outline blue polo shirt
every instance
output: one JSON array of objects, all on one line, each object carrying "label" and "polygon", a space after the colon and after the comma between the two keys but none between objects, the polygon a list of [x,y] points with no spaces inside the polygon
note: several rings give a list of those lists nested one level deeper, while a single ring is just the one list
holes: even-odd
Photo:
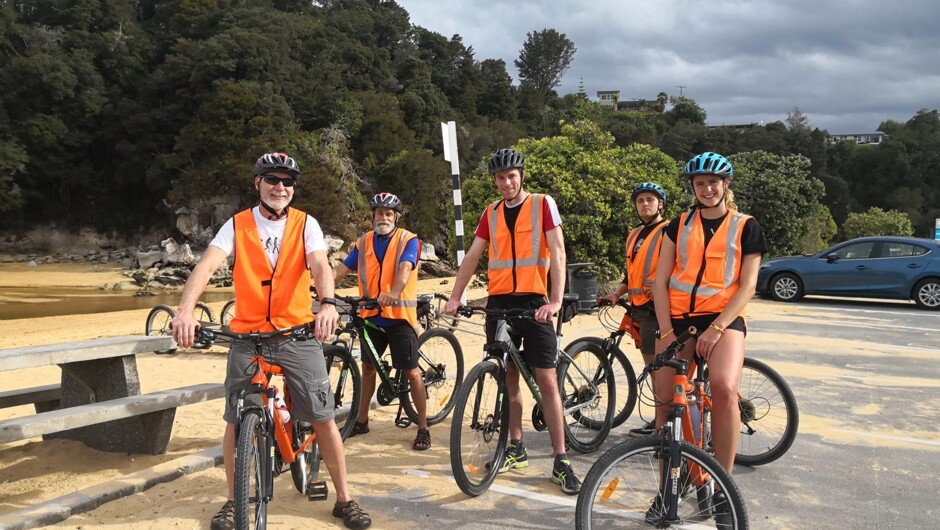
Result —
[{"label": "blue polo shirt", "polygon": [[[410,262],[414,266],[417,264],[419,247],[418,238],[413,238],[407,242],[399,263]],[[381,236],[377,233],[373,233],[373,245],[376,257],[379,262],[383,262],[390,240],[390,236]],[[402,324],[403,320],[397,319],[389,319],[376,314],[367,320],[381,327],[385,327]],[[358,271],[358,246],[354,248],[343,262],[345,266],[351,270]]]}]

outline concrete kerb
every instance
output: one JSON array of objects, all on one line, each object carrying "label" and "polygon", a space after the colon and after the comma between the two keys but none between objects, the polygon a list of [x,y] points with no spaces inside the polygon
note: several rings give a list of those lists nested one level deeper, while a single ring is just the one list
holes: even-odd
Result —
[{"label": "concrete kerb", "polygon": [[[24,530],[58,523],[74,515],[90,511],[108,502],[150,489],[154,486],[174,480],[183,476],[221,465],[223,461],[221,444],[195,454],[186,456],[69,494],[52,499],[39,504],[4,514],[0,514],[0,530]],[[337,411],[337,419],[345,419],[349,413],[348,407]],[[377,409],[378,403],[373,395],[369,409]]]},{"label": "concrete kerb", "polygon": [[6,514],[0,515],[0,530],[23,530],[58,523],[73,515],[92,510],[105,503],[149,489],[156,485],[171,481],[186,475],[221,465],[222,461],[222,451],[220,445],[215,447],[126,475],[122,477]]}]

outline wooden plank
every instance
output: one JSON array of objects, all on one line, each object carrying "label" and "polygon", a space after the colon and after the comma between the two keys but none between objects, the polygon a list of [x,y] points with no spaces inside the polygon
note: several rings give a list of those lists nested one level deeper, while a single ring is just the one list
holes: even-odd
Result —
[{"label": "wooden plank", "polygon": [[0,408],[4,408],[49,401],[59,400],[61,396],[61,383],[53,384],[11,391],[0,392]]},{"label": "wooden plank", "polygon": [[123,356],[141,353],[170,350],[178,347],[170,336],[149,336],[135,335],[112,337],[83,341],[17,348],[0,350],[0,371],[12,370]]},{"label": "wooden plank", "polygon": [[6,443],[85,426],[92,425],[214,399],[224,397],[224,385],[216,383],[205,383],[179,388],[105,401],[0,421],[0,443]]}]

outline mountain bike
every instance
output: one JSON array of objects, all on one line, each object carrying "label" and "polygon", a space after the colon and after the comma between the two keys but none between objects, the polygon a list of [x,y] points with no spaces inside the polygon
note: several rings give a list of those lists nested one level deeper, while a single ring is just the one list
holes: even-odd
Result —
[{"label": "mountain bike", "polygon": [[[603,305],[598,308],[598,318],[602,325],[611,332],[608,338],[592,337],[581,337],[571,342],[565,349],[570,355],[575,355],[591,345],[599,347],[607,357],[614,375],[615,385],[617,390],[616,395],[615,411],[612,421],[612,429],[622,425],[631,415],[636,407],[637,399],[637,380],[634,368],[625,354],[620,348],[620,344],[628,330],[628,326],[631,321],[629,317],[630,304],[625,299],[621,298],[616,305]],[[617,306],[627,311],[622,318],[617,318],[614,311]]]},{"label": "mountain bike", "polygon": [[686,526],[742,530],[748,528],[748,517],[742,495],[732,477],[714,457],[702,448],[705,424],[701,413],[711,402],[704,390],[704,382],[697,377],[692,383],[688,380],[689,361],[675,358],[685,342],[697,332],[693,326],[660,353],[642,372],[641,379],[664,367],[675,368],[674,385],[675,392],[666,422],[654,436],[628,440],[610,449],[596,461],[585,477],[576,507],[576,529],[641,527],[678,528]]},{"label": "mountain bike", "polygon": [[[219,336],[252,342],[256,348],[250,365],[254,371],[250,386],[235,394],[236,406],[235,510],[235,521],[237,530],[266,529],[268,504],[274,499],[274,478],[279,475],[289,466],[295,488],[311,500],[325,500],[328,496],[328,485],[319,479],[320,454],[312,424],[295,420],[282,421],[281,409],[274,407],[278,391],[270,384],[273,377],[285,374],[280,365],[267,362],[263,355],[262,344],[265,339],[276,337],[287,337],[291,340],[300,341],[312,340],[309,323],[298,326],[267,332],[234,333],[227,330],[200,328],[197,335],[201,342],[212,344]],[[282,383],[284,403],[289,413],[291,405],[289,387]],[[261,395],[261,405],[246,399],[253,395]]]},{"label": "mountain bike", "polygon": [[[451,467],[458,486],[467,495],[476,496],[485,492],[493,482],[505,455],[509,432],[509,402],[505,380],[508,363],[514,363],[536,402],[532,412],[532,423],[537,430],[543,431],[547,429],[541,406],[542,398],[531,369],[523,359],[513,339],[512,321],[518,319],[534,319],[535,310],[509,310],[462,306],[457,313],[466,317],[479,312],[496,321],[495,341],[486,344],[486,358],[470,370],[457,395],[450,435],[450,453]],[[564,418],[565,439],[570,448],[583,453],[594,452],[607,437],[614,408],[615,392],[612,372],[604,354],[596,346],[588,346],[575,358],[559,348],[557,373]],[[560,336],[565,308],[557,315],[556,334]],[[563,299],[566,306],[577,302],[578,294],[567,294]]]},{"label": "mountain bike", "polygon": [[[353,354],[357,339],[368,344],[369,348],[359,348],[363,355],[369,355],[380,380],[376,394],[379,405],[386,406],[398,398],[399,408],[395,422],[397,426],[405,428],[420,420],[411,397],[410,386],[403,371],[392,367],[390,348],[379,359],[375,358],[370,336],[385,331],[359,315],[359,309],[375,309],[379,307],[375,299],[340,296],[335,296],[337,300],[347,304],[338,307],[343,322],[332,345],[324,345],[324,352],[329,366],[336,368],[330,372],[336,405],[349,400],[350,413],[344,422],[336,421],[344,440],[352,432],[362,397],[361,376]],[[418,367],[424,382],[427,401],[427,421],[429,426],[439,423],[447,417],[453,408],[456,391],[463,379],[464,365],[462,349],[458,340],[450,331],[440,328],[430,328],[418,337]]]},{"label": "mountain bike", "polygon": [[[149,313],[146,319],[145,334],[148,336],[172,336],[171,323],[172,319],[175,317],[176,311],[169,306],[161,304],[154,307]],[[214,316],[210,307],[202,302],[196,302],[193,312],[195,320],[201,324],[211,325],[214,321]],[[209,345],[198,341],[193,344],[193,348],[200,349],[207,348]],[[158,351],[154,353],[161,354],[172,354],[177,350],[174,348],[168,350]]]}]

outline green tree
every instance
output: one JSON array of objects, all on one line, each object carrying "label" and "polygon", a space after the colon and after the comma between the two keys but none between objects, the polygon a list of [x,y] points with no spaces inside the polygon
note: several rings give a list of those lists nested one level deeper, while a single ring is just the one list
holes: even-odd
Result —
[{"label": "green tree", "polygon": [[910,220],[905,213],[896,211],[885,211],[877,207],[873,207],[865,212],[859,213],[850,213],[842,227],[843,234],[848,239],[866,236],[911,236],[914,231]]},{"label": "green tree", "polygon": [[516,95],[511,78],[506,71],[506,63],[500,59],[488,59],[481,62],[480,69],[482,81],[482,88],[478,96],[477,107],[478,111],[481,115],[503,120],[514,120],[516,116]]},{"label": "green tree", "polygon": [[570,65],[577,50],[573,42],[564,34],[550,28],[539,31],[527,33],[527,38],[520,52],[520,56],[514,63],[518,70],[521,83],[531,85],[542,100],[560,83]]},{"label": "green tree", "polygon": [[828,209],[823,204],[817,205],[816,211],[808,220],[806,232],[802,242],[802,253],[805,255],[813,255],[827,248],[836,234],[838,229],[836,224]]},{"label": "green tree", "polygon": [[804,237],[810,229],[810,220],[818,213],[819,201],[824,192],[822,183],[810,175],[808,159],[799,155],[780,156],[760,151],[731,155],[734,172],[731,188],[734,192],[736,202],[742,212],[754,216],[759,222],[767,240],[769,256],[791,255],[803,251]]}]

